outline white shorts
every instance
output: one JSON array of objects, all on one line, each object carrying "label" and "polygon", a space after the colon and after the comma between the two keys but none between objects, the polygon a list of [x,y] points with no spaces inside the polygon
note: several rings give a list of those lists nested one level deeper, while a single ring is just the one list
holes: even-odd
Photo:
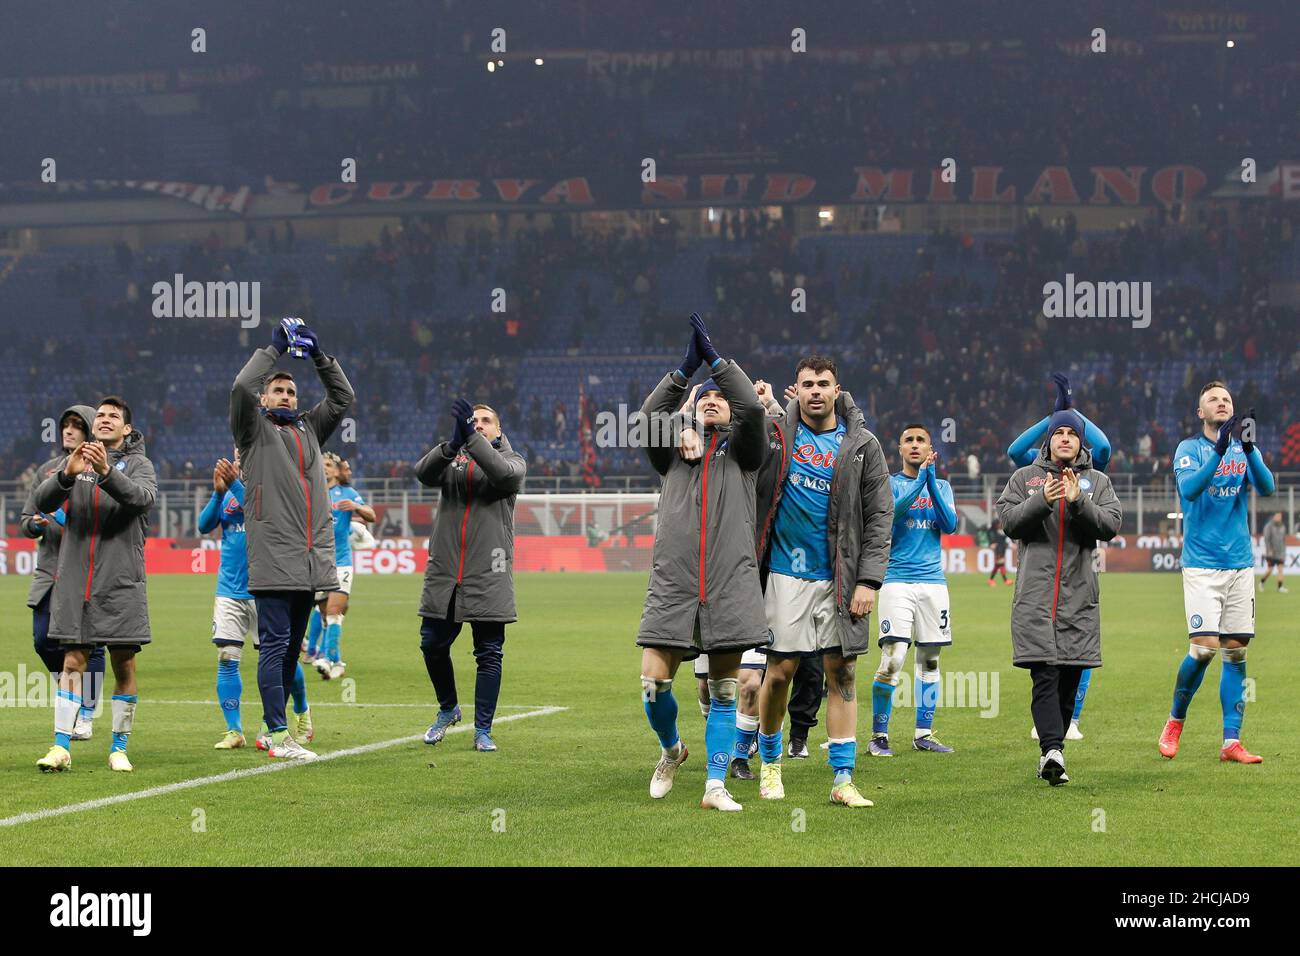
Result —
[{"label": "white shorts", "polygon": [[900,641],[922,645],[950,645],[952,640],[947,583],[912,583],[893,582],[884,584],[880,590],[877,611],[879,616],[878,645],[888,641]]},{"label": "white shorts", "polygon": [[[339,586],[338,591],[346,595],[350,595],[353,573],[353,565],[337,566],[336,571]],[[336,592],[326,591],[319,591],[315,593],[314,600],[318,602],[327,598],[330,594]]]},{"label": "white shorts", "polygon": [[1242,638],[1254,637],[1255,630],[1255,584],[1251,568],[1225,569],[1184,568],[1182,572],[1184,589],[1184,600],[1189,636],[1208,636]]},{"label": "white shorts", "polygon": [[766,650],[774,654],[811,656],[827,651],[841,651],[841,644],[836,623],[834,581],[811,581],[774,572],[769,575],[764,598],[766,616],[774,640]]},{"label": "white shorts", "polygon": [[254,599],[236,599],[219,596],[215,599],[212,628],[212,642],[219,645],[244,645],[247,638],[251,637],[255,649],[259,648],[260,643],[258,633],[256,605]]},{"label": "white shorts", "polygon": [[[743,652],[740,665],[741,669],[750,669],[765,670],[767,661],[766,657],[761,649],[751,648]],[[694,673],[697,678],[708,678],[708,654],[700,654],[694,661]]]}]

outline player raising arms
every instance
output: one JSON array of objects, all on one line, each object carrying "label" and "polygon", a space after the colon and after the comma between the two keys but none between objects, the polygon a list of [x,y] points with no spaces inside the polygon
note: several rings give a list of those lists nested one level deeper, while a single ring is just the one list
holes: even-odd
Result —
[{"label": "player raising arms", "polygon": [[[1056,389],[1056,401],[1053,414],[1068,409],[1076,411],[1084,427],[1083,442],[1089,449],[1093,467],[1105,473],[1111,454],[1111,448],[1108,438],[1102,430],[1074,408],[1072,389],[1067,376],[1058,372],[1051,376]],[[1046,435],[1050,416],[1027,429],[1008,447],[1008,455],[1017,467],[1025,467],[1033,463]],[[1094,670],[1085,668],[1081,676],[1076,694],[1072,717],[1065,735],[1066,740],[1080,740],[1085,739],[1078,726]],[[1033,739],[1040,739],[1036,726],[1030,734]],[[1003,563],[1000,559],[994,569],[994,574]],[[993,572],[988,583],[993,584]]]},{"label": "player raising arms", "polygon": [[[784,477],[788,456],[779,419],[784,416],[784,409],[774,400],[771,385],[760,379],[755,381],[755,390],[766,411],[765,426],[768,449],[756,478],[756,544],[755,555],[760,567],[760,580],[765,579],[765,555],[769,545],[775,490]],[[751,648],[742,655],[738,675],[738,689],[736,705],[736,738],[729,770],[729,777],[746,780],[755,779],[748,760],[756,749],[759,724],[759,697],[767,658],[761,648]],[[701,711],[707,722],[710,709],[709,656],[702,653],[694,662],[694,672],[697,679]],[[680,411],[695,410],[703,415],[712,413],[721,393],[716,391],[709,395],[699,394],[701,386],[696,385]],[[679,453],[686,461],[700,461],[704,452],[697,431],[689,427],[683,430]],[[710,399],[711,405],[701,404]]]},{"label": "player raising arms", "polygon": [[1035,462],[1014,472],[997,501],[997,512],[1006,531],[1021,544],[1011,623],[1014,666],[1028,668],[1032,677],[1032,715],[1040,736],[1038,776],[1054,786],[1068,782],[1063,753],[1065,734],[1082,669],[1101,666],[1099,591],[1094,559],[1097,542],[1111,540],[1119,530],[1123,511],[1106,474],[1091,467],[1091,457],[1082,440],[1085,428],[1079,413],[1066,409],[1053,413],[1048,426],[1048,439]]},{"label": "player raising arms", "polygon": [[773,634],[760,701],[760,798],[784,798],[781,770],[782,729],[790,684],[802,657],[821,655],[829,688],[827,711],[829,761],[834,774],[831,802],[857,808],[873,805],[855,787],[857,703],[855,679],[856,658],[871,648],[870,614],[887,569],[893,508],[887,466],[878,442],[849,394],[840,390],[834,361],[816,354],[802,359],[796,366],[796,397],[788,403],[783,429],[792,456],[786,476],[776,487],[768,577],[764,597],[766,617]]},{"label": "player raising arms", "polygon": [[953,534],[958,524],[951,485],[936,475],[936,459],[928,429],[922,424],[906,424],[898,442],[903,472],[890,477],[894,505],[889,564],[880,593],[879,622],[881,661],[872,686],[873,722],[869,752],[874,756],[893,757],[887,737],[894,689],[897,685],[909,644],[915,643],[916,715],[913,749],[950,754],[954,749],[939,742],[932,734],[934,715],[940,699],[939,655],[942,647],[952,643],[949,597],[942,562],[941,533]]},{"label": "player raising arms", "polygon": [[[259,642],[258,685],[271,743],[267,754],[273,758],[308,760],[316,757],[289,733],[284,704],[292,686],[315,591],[337,589],[332,523],[320,446],[332,435],[355,395],[337,360],[321,351],[316,335],[297,319],[284,319],[274,328],[272,346],[255,351],[235,380],[231,394],[230,421],[247,489],[250,519],[245,526],[250,591],[256,602]],[[327,396],[306,413],[299,412],[296,382],[288,372],[274,370],[279,357],[292,349],[294,355],[310,356]]]},{"label": "player raising arms", "polygon": [[92,439],[80,444],[35,492],[36,509],[49,514],[63,507],[66,519],[51,601],[50,641],[62,644],[65,654],[55,705],[55,743],[37,765],[44,772],[65,770],[71,766],[69,744],[82,702],[82,680],[92,645],[107,645],[116,682],[112,702],[113,733],[108,765],[112,771],[129,772],[133,769],[126,752],[137,703],[136,655],[151,639],[145,579],[144,542],[148,528],[148,514],[157,496],[155,468],[146,456],[142,433],[133,429],[130,409],[119,396],[108,396],[99,401],[92,425]]},{"label": "player raising arms", "polygon": [[354,514],[363,521],[373,523],[376,518],[375,512],[351,485],[350,470],[337,454],[327,451],[323,457],[333,516],[336,566],[340,590],[316,594],[318,606],[313,613],[312,628],[318,629],[322,614],[325,622],[323,647],[314,661],[314,666],[324,680],[344,677],[346,665],[341,661],[340,642],[343,623],[348,607],[353,579],[351,528]]},{"label": "player raising arms", "polygon": [[[246,746],[241,717],[242,680],[240,663],[246,640],[251,635],[255,649],[259,649],[256,606],[248,587],[248,575],[244,505],[245,487],[239,475],[240,453],[235,449],[233,462],[222,458],[215,464],[213,474],[214,491],[198,518],[197,529],[200,534],[208,534],[220,527],[222,531],[219,572],[213,611],[212,640],[218,651],[217,699],[227,726],[225,734],[213,747],[220,750],[237,749]],[[294,737],[309,743],[315,735],[300,664],[296,669],[291,691],[296,722]],[[257,738],[258,749],[265,750],[271,745],[269,731]]]},{"label": "player raising arms", "polygon": [[[37,470],[21,514],[20,526],[25,536],[39,540],[35,566],[27,603],[32,610],[34,648],[49,671],[55,678],[63,670],[64,652],[62,646],[49,640],[50,602],[66,516],[62,508],[48,515],[35,508],[35,493],[41,482],[57,473],[68,454],[89,438],[95,410],[86,405],[72,405],[64,411],[59,421],[62,454],[48,461]],[[93,733],[93,720],[102,687],[105,667],[104,647],[96,646],[89,660],[81,707],[71,740],[89,740]]]},{"label": "player raising arms", "polygon": [[677,728],[677,705],[671,686],[681,661],[708,653],[710,702],[705,731],[708,762],[702,808],[737,812],[743,808],[726,789],[725,780],[735,742],[738,672],[744,651],[765,645],[768,639],[755,549],[756,477],[767,453],[763,407],[751,382],[735,362],[721,359],[698,313],[690,316],[691,337],[681,366],[664,377],[642,405],[641,414],[652,422],[675,412],[697,368],[707,362],[712,377],[700,386],[694,424],[705,450],[697,463],[653,442],[645,449],[651,464],[662,477],[650,579],[637,640],[642,649],[641,680],[645,713],[661,745],[661,756],[650,781],[651,798],[663,798],[672,790],[675,774],[689,754]]},{"label": "player raising arms", "polygon": [[498,413],[489,406],[460,399],[453,404],[454,431],[451,440],[438,444],[414,466],[418,482],[441,490],[436,523],[431,537],[419,611],[421,618],[421,651],[439,703],[438,715],[423,737],[426,744],[436,745],[461,717],[450,650],[466,621],[471,625],[476,666],[474,748],[478,753],[498,750],[490,733],[500,692],[505,626],[518,620],[514,587],[514,509],[526,475],[526,462],[503,434]]},{"label": "player raising arms", "polygon": [[1223,715],[1223,741],[1219,760],[1251,764],[1262,763],[1262,757],[1247,752],[1240,739],[1244,713],[1247,646],[1255,633],[1253,566],[1254,562],[1246,490],[1253,487],[1260,495],[1271,496],[1276,484],[1255,443],[1255,412],[1243,417],[1234,414],[1233,399],[1224,381],[1207,382],[1199,394],[1197,414],[1203,425],[1199,434],[1181,441],[1174,455],[1174,468],[1184,520],[1182,571],[1190,647],[1178,670],[1170,716],[1159,739],[1159,751],[1165,758],[1174,759],[1190,704],[1217,649],[1224,649],[1220,693]]}]

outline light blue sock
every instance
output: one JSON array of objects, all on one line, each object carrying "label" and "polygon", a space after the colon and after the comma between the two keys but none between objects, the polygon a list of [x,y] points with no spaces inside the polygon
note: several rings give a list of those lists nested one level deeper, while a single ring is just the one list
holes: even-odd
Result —
[{"label": "light blue sock", "polygon": [[834,781],[836,785],[849,781],[856,764],[856,739],[841,740],[841,739],[830,740],[828,755],[828,761],[835,774]]},{"label": "light blue sock", "polygon": [[242,693],[242,682],[239,660],[219,660],[216,685],[216,691],[228,731],[242,732],[242,725],[240,709]]},{"label": "light blue sock", "polygon": [[736,740],[737,733],[736,720],[736,706],[734,700],[721,701],[711,698],[710,710],[705,729],[705,739],[708,755],[707,780],[724,780],[730,761],[730,751]]},{"label": "light blue sock", "polygon": [[314,608],[310,618],[308,630],[308,655],[313,657],[317,654],[319,642],[322,635],[322,617],[319,608]]},{"label": "light blue sock", "polygon": [[781,758],[783,743],[783,732],[779,730],[773,734],[758,733],[759,751],[762,763],[778,763]]},{"label": "light blue sock", "polygon": [[[737,713],[736,722],[736,734],[735,743],[732,755],[734,759],[748,759],[751,748],[757,736],[758,718],[745,716]],[[747,728],[746,724],[753,724]]]},{"label": "light blue sock", "polygon": [[1202,683],[1209,659],[1200,660],[1189,653],[1181,663],[1177,675],[1171,714],[1172,719],[1185,720],[1190,703]]},{"label": "light blue sock", "polygon": [[[72,727],[75,722],[75,715],[79,710],[83,701],[81,696],[61,688],[57,690],[56,701],[55,744],[66,749],[70,748]],[[68,728],[67,732],[60,732],[57,727],[63,721]]]},{"label": "light blue sock", "polygon": [[1220,684],[1220,696],[1223,714],[1223,740],[1240,739],[1245,707],[1244,695],[1245,691],[1246,669],[1246,661],[1234,661],[1224,658]]},{"label": "light blue sock", "polygon": [[301,714],[308,710],[308,703],[304,673],[300,662],[296,668],[291,688],[292,705],[294,714]]},{"label": "light blue sock", "polygon": [[940,695],[940,681],[934,681],[928,682],[918,678],[916,682],[916,730],[921,731],[931,731]]},{"label": "light blue sock", "polygon": [[875,680],[872,685],[872,733],[887,734],[892,710],[892,704],[894,688],[891,684]]},{"label": "light blue sock", "polygon": [[666,750],[675,747],[679,740],[677,725],[678,706],[670,686],[662,688],[657,688],[653,694],[643,693],[644,709],[650,724],[657,736],[662,748]]},{"label": "light blue sock", "polygon": [[1083,670],[1076,694],[1074,710],[1072,717],[1072,721],[1076,722],[1080,719],[1084,706],[1086,697],[1090,684],[1093,672],[1093,669],[1089,668]]},{"label": "light blue sock", "polygon": [[[129,735],[129,731],[121,732],[114,730],[112,737],[112,743],[110,748],[110,752],[119,751],[125,753],[127,748],[127,743]],[[138,703],[138,695],[123,695],[115,694],[111,696],[113,701],[122,701],[130,704],[134,704]]]},{"label": "light blue sock", "polygon": [[340,640],[342,627],[341,623],[331,623],[326,625],[325,638],[325,654],[331,662],[336,663],[340,662]]}]

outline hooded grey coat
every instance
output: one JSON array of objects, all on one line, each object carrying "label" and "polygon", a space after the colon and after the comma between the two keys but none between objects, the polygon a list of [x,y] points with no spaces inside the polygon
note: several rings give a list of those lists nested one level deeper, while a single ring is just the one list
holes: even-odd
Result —
[{"label": "hooded grey coat", "polygon": [[[879,591],[888,563],[892,538],[893,500],[887,463],[877,438],[866,428],[865,418],[848,391],[842,391],[835,401],[836,417],[845,423],[846,432],[833,467],[827,523],[827,550],[833,558],[836,620],[842,654],[847,657],[869,652],[873,635],[869,614],[855,620],[849,612],[855,586],[862,584]],[[797,398],[789,401],[781,427],[786,464],[772,490],[771,501],[759,510],[769,515],[763,534],[763,560],[766,567],[770,525],[781,500],[800,415]]]},{"label": "hooded grey coat", "polygon": [[[36,608],[53,586],[63,532],[63,527],[54,521],[36,523],[39,511],[35,503],[35,491],[43,481],[56,473],[66,459],[66,454],[61,454],[39,466],[31,485],[21,513],[20,526],[24,535],[39,540],[32,582],[27,602],[29,607]],[[71,414],[79,416],[82,420],[86,436],[90,436],[95,410],[86,405],[73,405],[63,411],[59,419],[60,423]]]},{"label": "hooded grey coat", "polygon": [[422,617],[444,619],[455,591],[455,621],[517,621],[513,578],[514,556],[514,508],[526,474],[526,462],[502,434],[498,448],[476,430],[457,453],[450,452],[445,442],[434,447],[415,467],[416,478],[424,485],[441,489],[437,518],[431,538],[419,613]]},{"label": "hooded grey coat", "polygon": [[1080,483],[1080,497],[1073,503],[1062,500],[1053,507],[1042,493],[1048,474],[1059,479],[1062,467],[1051,461],[1045,447],[1033,463],[1014,472],[996,504],[1004,531],[1020,543],[1011,622],[1014,665],[1024,667],[1037,663],[1090,667],[1101,666],[1099,588],[1093,557],[1097,542],[1111,540],[1121,527],[1122,507],[1106,474],[1092,467],[1090,453],[1083,448],[1072,465]]},{"label": "hooded grey coat", "polygon": [[281,425],[264,413],[259,401],[265,382],[272,372],[280,353],[274,346],[257,350],[237,376],[232,389],[230,409],[231,430],[240,453],[245,493],[245,521],[250,592],[275,590],[296,591],[331,591],[339,588],[335,567],[333,520],[321,450],[356,396],[334,357],[323,355],[313,361],[327,396],[289,425]]},{"label": "hooded grey coat", "polygon": [[[756,484],[759,471],[770,451],[764,411],[751,382],[733,361],[726,360],[711,373],[731,409],[731,424],[724,426],[697,426],[704,446],[703,458],[685,462],[674,447],[647,447],[650,464],[663,476],[657,515],[651,574],[637,640],[638,645],[678,649],[686,652],[733,653],[770,643],[756,556]],[[672,416],[682,403],[687,386],[675,371],[666,375],[641,407],[643,416]],[[692,639],[698,618],[700,644]]]},{"label": "hooded grey coat", "polygon": [[66,516],[51,599],[50,640],[73,645],[143,645],[151,642],[145,578],[144,543],[157,490],[155,469],[146,456],[142,433],[131,431],[118,449],[108,449],[109,471],[103,478],[92,471],[69,478],[62,472],[67,456],[60,460],[58,470],[39,484],[34,497],[36,509],[50,514],[63,506]]}]

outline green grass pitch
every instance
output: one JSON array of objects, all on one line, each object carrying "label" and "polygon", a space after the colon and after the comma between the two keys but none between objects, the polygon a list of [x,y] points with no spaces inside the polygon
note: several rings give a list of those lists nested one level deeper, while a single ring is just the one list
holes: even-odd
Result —
[{"label": "green grass pitch", "polygon": [[[894,709],[894,760],[866,757],[874,653],[859,665],[859,785],[877,806],[857,811],[830,806],[823,726],[813,731],[810,760],[785,762],[786,800],[759,801],[756,782],[730,782],[745,811],[732,816],[698,809],[704,774],[703,728],[688,667],[679,674],[680,729],[693,752],[668,799],[652,802],[646,788],[659,749],[642,713],[635,637],[645,585],[643,574],[532,574],[517,581],[522,622],[508,628],[501,717],[551,706],[567,709],[499,724],[497,754],[473,753],[470,733],[454,733],[435,749],[417,741],[54,816],[11,823],[14,817],[269,764],[259,751],[214,752],[223,724],[214,700],[215,654],[209,639],[213,578],[155,577],[149,585],[155,642],[138,660],[141,701],[130,749],[136,772],[118,776],[106,768],[110,718],[100,718],[93,741],[74,744],[72,772],[42,776],[33,765],[51,741],[51,709],[7,706],[0,714],[0,858],[8,865],[471,865],[556,864],[1294,865],[1300,861],[1300,826],[1293,811],[1299,775],[1289,734],[1300,673],[1294,622],[1300,598],[1270,592],[1258,596],[1258,631],[1248,664],[1256,695],[1247,712],[1245,741],[1266,759],[1262,766],[1220,765],[1219,661],[1215,660],[1191,711],[1181,754],[1173,763],[1160,758],[1154,745],[1168,710],[1175,670],[1186,649],[1179,576],[1114,574],[1103,577],[1104,654],[1081,723],[1087,739],[1066,749],[1073,783],[1055,790],[1033,777],[1038,751],[1029,737],[1028,674],[1009,665],[1009,587],[988,588],[980,576],[958,576],[951,583],[955,644],[942,654],[945,671],[998,674],[997,717],[971,706],[939,710],[935,731],[958,751],[948,757],[905,750],[914,714],[909,706]],[[417,735],[429,725],[435,706],[418,648],[418,577],[359,577],[342,643],[353,685],[307,677],[321,754]],[[31,645],[25,578],[0,577],[0,671],[40,668]],[[466,631],[455,648],[463,710],[472,711],[472,644]],[[252,651],[243,664],[246,732],[260,720]]]}]

